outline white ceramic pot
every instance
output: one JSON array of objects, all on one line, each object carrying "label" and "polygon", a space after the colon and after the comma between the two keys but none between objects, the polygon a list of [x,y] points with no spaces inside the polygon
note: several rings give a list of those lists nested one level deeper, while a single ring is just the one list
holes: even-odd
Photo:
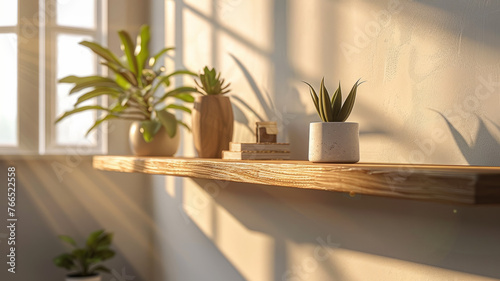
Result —
[{"label": "white ceramic pot", "polygon": [[95,276],[77,277],[75,277],[67,276],[65,280],[68,281],[101,281],[102,279],[100,275],[95,275]]},{"label": "white ceramic pot", "polygon": [[347,163],[353,163],[358,162],[360,157],[359,152],[359,124],[352,122],[315,122],[310,123],[309,142],[309,161],[314,162]]},{"label": "white ceramic pot", "polygon": [[138,121],[132,123],[129,133],[129,140],[131,149],[134,155],[139,156],[173,156],[177,152],[180,142],[180,131],[178,126],[176,135],[172,138],[170,138],[163,126],[154,137],[152,141],[148,143],[144,139],[142,134],[140,131],[140,122]]}]

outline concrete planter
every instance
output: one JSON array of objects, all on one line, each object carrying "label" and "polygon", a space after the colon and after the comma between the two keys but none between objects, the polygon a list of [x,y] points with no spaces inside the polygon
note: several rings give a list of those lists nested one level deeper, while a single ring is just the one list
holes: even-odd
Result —
[{"label": "concrete planter", "polygon": [[154,137],[152,141],[148,143],[144,140],[142,133],[140,131],[140,121],[132,122],[129,133],[129,140],[131,149],[134,155],[139,156],[173,156],[177,152],[180,142],[180,136],[179,128],[178,126],[176,135],[171,139],[163,126],[161,128]]},{"label": "concrete planter", "polygon": [[359,124],[351,122],[315,122],[310,123],[309,144],[309,161],[314,162],[349,163],[354,163],[359,161]]}]

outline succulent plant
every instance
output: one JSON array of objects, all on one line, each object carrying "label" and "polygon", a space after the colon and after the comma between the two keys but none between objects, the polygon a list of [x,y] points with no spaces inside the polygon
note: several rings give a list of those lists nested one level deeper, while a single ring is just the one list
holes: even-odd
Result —
[{"label": "succulent plant", "polygon": [[231,90],[227,88],[230,86],[230,83],[225,84],[225,80],[220,78],[221,74],[216,72],[215,67],[210,70],[207,66],[203,69],[203,73],[198,74],[199,82],[195,79],[195,82],[198,87],[197,91],[205,95],[222,95],[227,94]]},{"label": "succulent plant", "polygon": [[[183,86],[171,89],[171,79],[179,75],[190,75],[194,76],[198,74],[185,70],[177,70],[167,74],[165,67],[156,66],[164,54],[174,49],[173,47],[163,49],[155,55],[150,56],[149,50],[150,32],[148,25],[142,27],[135,46],[129,34],[125,31],[118,31],[124,56],[120,58],[108,49],[94,42],[83,41],[79,43],[88,48],[104,60],[100,63],[107,67],[115,75],[111,78],[97,75],[85,77],[70,76],[62,78],[59,82],[74,84],[69,94],[84,91],[75,104],[73,109],[66,112],[56,120],[56,123],[76,113],[88,110],[97,110],[104,113],[87,132],[88,134],[103,122],[112,119],[121,119],[141,121],[141,131],[146,142],[150,142],[163,125],[170,137],[175,136],[177,129],[177,123],[189,129],[186,124],[176,118],[169,110],[181,110],[190,113],[190,109],[182,105],[172,103],[166,104],[165,99],[172,98],[192,103],[194,99],[190,93],[197,92],[196,88]],[[111,102],[110,106],[90,105],[82,106],[82,103],[90,99],[104,95],[108,96]]]},{"label": "succulent plant", "polygon": [[342,122],[346,121],[350,114],[354,105],[357,90],[358,86],[365,82],[359,82],[359,80],[354,84],[348,96],[342,106],[342,96],[340,82],[337,89],[331,98],[329,94],[327,89],[324,84],[324,77],[321,82],[319,96],[317,95],[315,90],[310,84],[304,81],[304,83],[308,85],[310,89],[310,93],[318,114],[323,121],[324,122]]}]

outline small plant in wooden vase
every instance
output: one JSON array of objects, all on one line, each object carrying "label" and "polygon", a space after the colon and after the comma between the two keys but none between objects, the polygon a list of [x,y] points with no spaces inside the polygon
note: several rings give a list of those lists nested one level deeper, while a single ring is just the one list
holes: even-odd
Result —
[{"label": "small plant in wooden vase", "polygon": [[314,122],[310,124],[309,141],[309,161],[318,162],[354,163],[359,161],[359,124],[354,122],[345,122],[349,116],[353,108],[355,101],[357,89],[363,82],[357,81],[352,88],[344,103],[342,105],[342,93],[340,84],[331,98],[324,84],[324,77],[319,88],[319,96],[314,89],[309,83],[305,82],[309,87],[311,96],[317,111],[323,122]]},{"label": "small plant in wooden vase", "polygon": [[198,80],[195,79],[198,92],[203,94],[195,98],[192,114],[192,130],[195,147],[199,157],[204,158],[221,158],[222,150],[227,150],[232,139],[233,133],[233,112],[230,100],[225,94],[230,92],[229,87],[231,83],[227,83],[221,78],[221,74],[216,72],[214,68],[210,69],[206,66],[198,76]]}]

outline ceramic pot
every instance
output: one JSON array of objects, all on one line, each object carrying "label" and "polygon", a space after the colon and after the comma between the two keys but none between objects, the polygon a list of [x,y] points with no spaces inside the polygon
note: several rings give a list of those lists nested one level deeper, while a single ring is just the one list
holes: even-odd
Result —
[{"label": "ceramic pot", "polygon": [[176,135],[172,138],[169,136],[163,126],[160,129],[154,137],[152,141],[148,143],[144,139],[142,134],[140,131],[140,121],[132,122],[129,133],[129,141],[131,149],[134,155],[139,156],[173,156],[177,152],[180,142],[180,132],[178,126]]},{"label": "ceramic pot", "polygon": [[200,158],[221,158],[223,150],[229,150],[229,144],[232,140],[233,132],[233,112],[229,98],[221,95],[213,95],[209,96],[196,96],[192,113],[192,131],[195,148]]},{"label": "ceramic pot", "polygon": [[102,280],[100,275],[88,276],[82,277],[67,275],[65,280],[68,281],[100,281]]},{"label": "ceramic pot", "polygon": [[359,152],[359,124],[351,122],[315,122],[310,123],[309,144],[309,161],[314,162],[348,163],[353,163],[358,162],[360,157]]}]

